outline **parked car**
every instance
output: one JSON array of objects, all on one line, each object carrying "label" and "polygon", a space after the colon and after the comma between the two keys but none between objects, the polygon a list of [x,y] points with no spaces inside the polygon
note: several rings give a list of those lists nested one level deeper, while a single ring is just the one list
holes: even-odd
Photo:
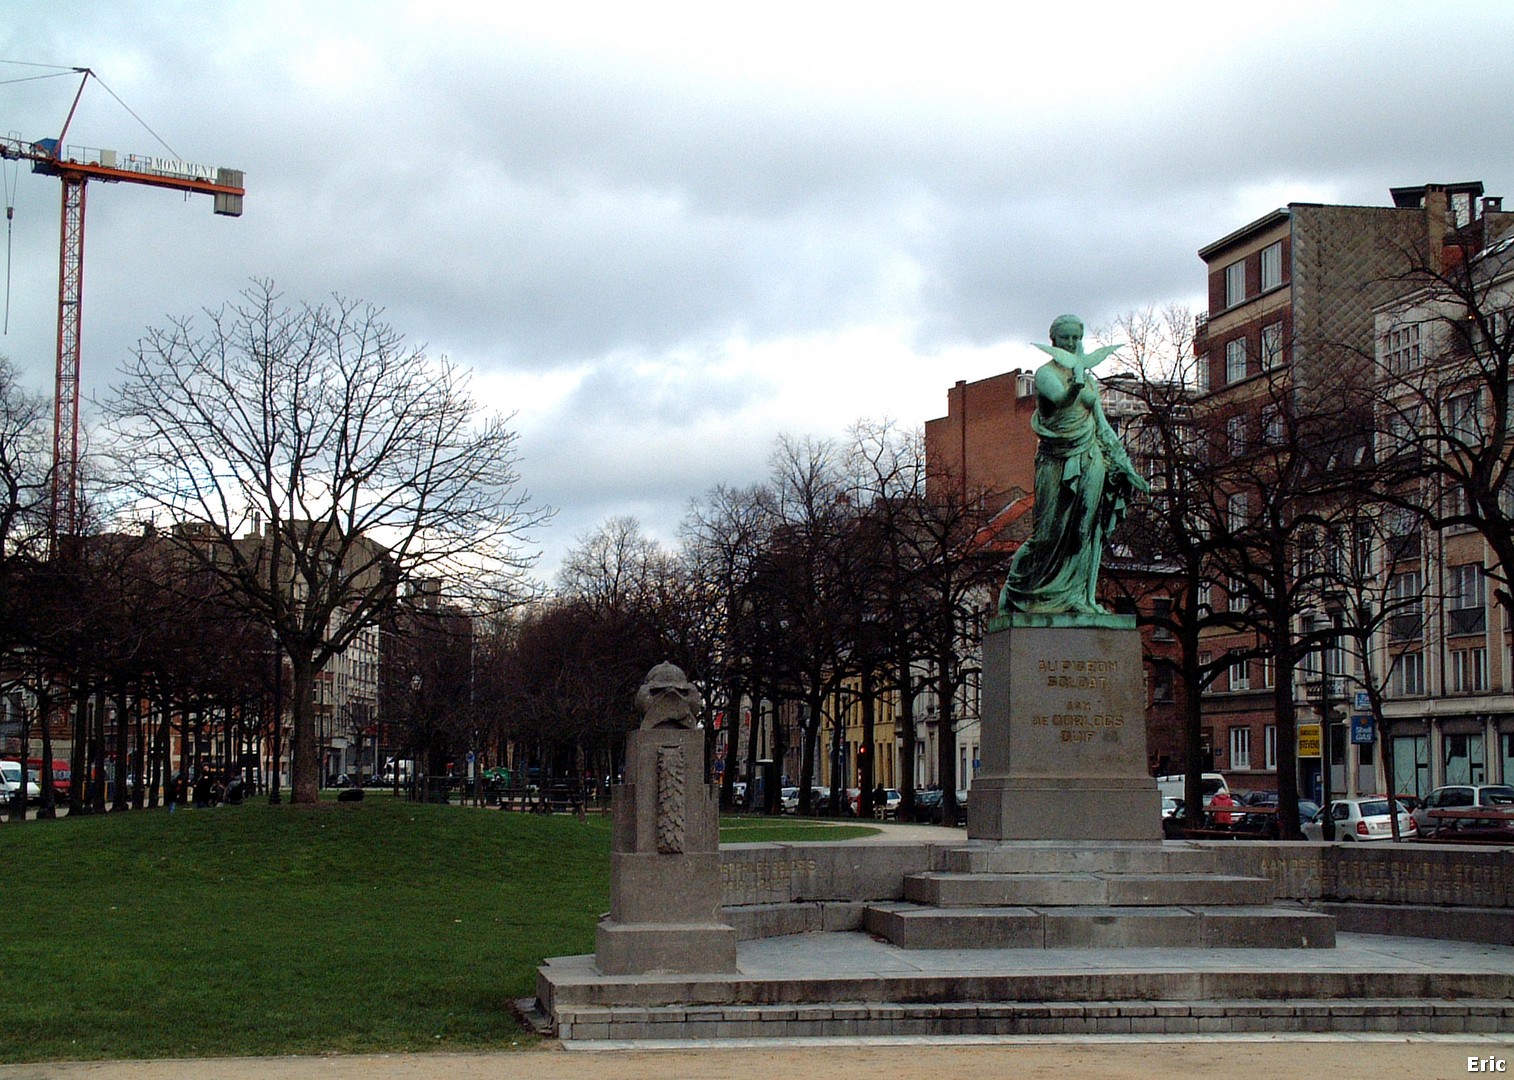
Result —
[{"label": "parked car", "polygon": [[[1185,796],[1186,775],[1182,774],[1169,774],[1156,777],[1157,787],[1162,796],[1182,800]],[[1201,788],[1206,808],[1217,793],[1230,790],[1223,775],[1217,772],[1206,772],[1201,774]]]},{"label": "parked car", "polygon": [[795,786],[784,786],[780,792],[780,808],[783,813],[797,813],[799,798],[799,788]]},{"label": "parked car", "polygon": [[1413,816],[1421,835],[1429,837],[1440,826],[1431,812],[1435,810],[1483,807],[1514,807],[1514,785],[1469,785],[1448,785],[1433,789],[1425,799],[1423,805],[1413,811]]},{"label": "parked car", "polygon": [[[1336,840],[1342,842],[1359,842],[1393,840],[1392,823],[1387,796],[1376,795],[1358,798],[1331,801],[1328,811],[1322,809],[1302,828],[1306,840],[1322,841],[1324,816],[1328,812],[1334,822]],[[1410,840],[1417,839],[1419,832],[1412,816],[1400,806],[1395,805],[1397,809],[1401,839]]]},{"label": "parked car", "polygon": [[[23,770],[20,762],[13,760],[0,761],[0,799],[13,799],[23,783]],[[35,779],[28,776],[25,781],[26,801],[33,804],[41,799],[40,787]]]}]

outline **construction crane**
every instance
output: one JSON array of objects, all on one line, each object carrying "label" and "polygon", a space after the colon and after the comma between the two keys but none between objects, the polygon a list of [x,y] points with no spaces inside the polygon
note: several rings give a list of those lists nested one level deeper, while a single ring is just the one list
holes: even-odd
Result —
[{"label": "construction crane", "polygon": [[238,170],[205,166],[174,159],[127,154],[123,159],[116,151],[66,146],[64,140],[92,71],[87,68],[74,68],[83,77],[58,137],[29,142],[13,135],[0,138],[0,158],[31,161],[32,172],[57,177],[62,185],[57,347],[50,530],[55,550],[60,537],[72,537],[79,532],[79,392],[86,185],[91,180],[131,183],[214,196],[213,211],[218,215],[241,216],[244,172]]}]

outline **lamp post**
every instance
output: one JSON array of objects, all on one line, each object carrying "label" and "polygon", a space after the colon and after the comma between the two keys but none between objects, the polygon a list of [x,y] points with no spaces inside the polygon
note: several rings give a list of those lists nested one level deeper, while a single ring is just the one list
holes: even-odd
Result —
[{"label": "lamp post", "polygon": [[[412,737],[420,728],[420,697],[423,684],[423,678],[418,672],[411,676],[410,685],[412,693]],[[409,793],[412,801],[416,800],[416,787],[418,780],[418,760],[412,757],[409,782]],[[398,791],[400,765],[397,759],[396,764],[396,795]]]}]

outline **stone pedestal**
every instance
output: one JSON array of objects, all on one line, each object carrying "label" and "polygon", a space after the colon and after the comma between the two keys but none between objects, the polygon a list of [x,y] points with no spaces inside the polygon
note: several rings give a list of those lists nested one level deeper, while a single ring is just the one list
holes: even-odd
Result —
[{"label": "stone pedestal", "polygon": [[722,898],[716,786],[704,783],[704,732],[694,729],[667,727],[634,731],[628,736],[625,783],[614,788],[610,911],[596,931],[596,965],[603,974],[714,973],[736,971],[736,933],[718,917]]},{"label": "stone pedestal", "polygon": [[997,618],[983,639],[983,657],[980,768],[968,796],[968,837],[990,840],[1161,840],[1160,799],[1148,770],[1145,730],[1145,698],[1140,639],[1132,617],[1009,616]]}]

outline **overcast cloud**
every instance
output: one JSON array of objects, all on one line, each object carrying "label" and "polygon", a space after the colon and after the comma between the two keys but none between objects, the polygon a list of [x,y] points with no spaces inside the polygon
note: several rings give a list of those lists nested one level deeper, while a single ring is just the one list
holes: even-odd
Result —
[{"label": "overcast cloud", "polygon": [[[1499,2],[1428,9],[1421,3],[1216,5],[1016,4],[605,4],[10,0],[0,31],[0,60],[93,68],[151,132],[97,84],[87,87],[67,142],[161,155],[154,131],[184,160],[245,169],[248,194],[242,219],[213,218],[208,200],[126,185],[89,186],[83,343],[85,394],[102,390],[145,327],[232,299],[253,278],[271,278],[295,302],[340,294],[377,303],[409,338],[474,369],[481,398],[518,418],[527,487],[561,512],[541,539],[547,573],[577,535],[612,514],[637,514],[652,534],[670,541],[687,501],[717,483],[757,480],[777,432],[828,436],[867,416],[916,424],[944,412],[947,387],[1036,362],[1028,346],[1065,309],[1098,323],[1136,306],[1202,302],[1200,246],[1291,200],[1383,204],[1392,185],[1482,179],[1490,194],[1513,195],[1514,7]],[[39,390],[51,390],[56,328],[58,184],[5,164],[6,198],[13,206],[8,353]],[[79,80],[71,77],[0,84],[2,127],[31,140],[58,133]],[[0,80],[46,73],[5,63]]]}]

